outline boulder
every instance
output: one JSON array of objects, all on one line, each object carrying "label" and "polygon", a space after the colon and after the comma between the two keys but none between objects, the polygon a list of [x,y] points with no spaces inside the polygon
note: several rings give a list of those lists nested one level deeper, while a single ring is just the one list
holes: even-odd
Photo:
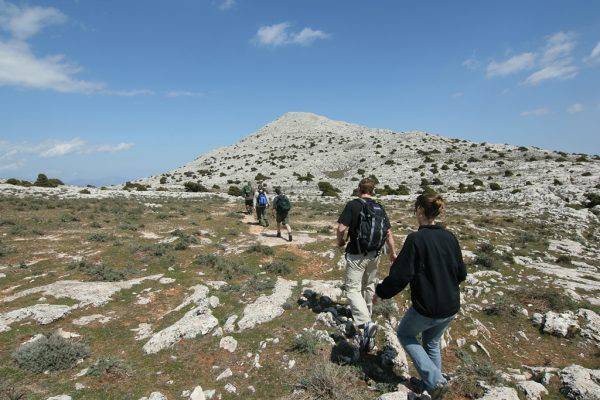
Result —
[{"label": "boulder", "polygon": [[547,389],[541,384],[535,381],[529,380],[530,381],[518,382],[517,387],[524,393],[527,400],[541,400],[543,396],[548,394]]},{"label": "boulder", "polygon": [[588,369],[578,365],[572,365],[559,371],[558,375],[563,386],[562,391],[569,399],[578,400],[600,400],[600,369]]},{"label": "boulder", "polygon": [[486,388],[484,396],[479,399],[481,400],[519,400],[518,393],[514,388],[506,387],[489,387],[491,388]]}]

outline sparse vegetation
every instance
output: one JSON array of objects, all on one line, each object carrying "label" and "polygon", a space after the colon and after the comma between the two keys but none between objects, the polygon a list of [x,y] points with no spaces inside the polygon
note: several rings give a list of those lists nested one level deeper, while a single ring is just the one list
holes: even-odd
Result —
[{"label": "sparse vegetation", "polygon": [[46,371],[55,371],[69,369],[73,367],[79,359],[86,358],[89,354],[89,347],[82,342],[66,339],[55,333],[54,334],[42,335],[34,340],[20,346],[12,355],[13,358],[19,367],[32,372],[39,373]]}]

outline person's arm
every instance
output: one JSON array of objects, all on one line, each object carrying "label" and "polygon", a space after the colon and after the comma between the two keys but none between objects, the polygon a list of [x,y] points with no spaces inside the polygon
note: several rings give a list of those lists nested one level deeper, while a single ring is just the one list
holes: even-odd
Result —
[{"label": "person's arm", "polygon": [[463,259],[462,252],[460,245],[458,241],[455,236],[458,260],[458,264],[457,279],[459,284],[465,280],[467,276],[467,269]]},{"label": "person's arm", "polygon": [[388,248],[390,259],[390,260],[393,264],[396,258],[395,241],[391,229],[392,228],[388,229],[386,241]]},{"label": "person's arm", "polygon": [[338,247],[343,247],[346,243],[346,234],[348,230],[348,226],[344,225],[343,223],[339,223],[338,226],[336,233],[337,231],[337,243]]},{"label": "person's arm", "polygon": [[388,299],[393,297],[404,289],[413,279],[415,271],[414,265],[417,257],[413,235],[409,235],[404,243],[403,247],[393,264],[391,265],[389,274],[376,288],[376,295],[383,299]]}]

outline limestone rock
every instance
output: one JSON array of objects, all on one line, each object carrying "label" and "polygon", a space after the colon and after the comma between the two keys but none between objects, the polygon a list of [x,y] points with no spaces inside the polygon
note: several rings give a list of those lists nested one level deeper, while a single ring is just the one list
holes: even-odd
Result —
[{"label": "limestone rock", "polygon": [[518,393],[514,388],[506,387],[492,387],[490,388],[486,388],[484,396],[479,399],[481,400],[519,400]]},{"label": "limestone rock", "polygon": [[585,368],[578,365],[572,365],[559,371],[559,377],[562,383],[564,392],[567,394],[568,398],[575,400],[600,400],[600,370],[598,369],[594,370]]},{"label": "limestone rock", "polygon": [[565,312],[560,314],[549,310],[544,317],[543,332],[562,337],[570,336],[580,329],[577,317],[570,311]]},{"label": "limestone rock", "polygon": [[238,326],[240,331],[253,328],[255,326],[272,320],[278,317],[284,313],[283,305],[292,294],[292,290],[298,283],[294,281],[288,281],[278,276],[273,293],[268,296],[262,295],[254,302],[245,307],[242,318],[238,322]]},{"label": "limestone rock", "polygon": [[535,381],[528,380],[530,381],[518,382],[517,386],[525,395],[527,400],[541,400],[544,395],[548,394],[547,389],[541,384]]},{"label": "limestone rock", "polygon": [[232,353],[237,349],[237,345],[238,343],[236,339],[230,336],[227,336],[220,339],[220,348],[222,348]]}]

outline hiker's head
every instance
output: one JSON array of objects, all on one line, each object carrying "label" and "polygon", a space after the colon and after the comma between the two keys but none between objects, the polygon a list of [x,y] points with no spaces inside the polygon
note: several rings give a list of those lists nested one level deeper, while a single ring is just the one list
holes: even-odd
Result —
[{"label": "hiker's head", "polygon": [[281,187],[280,188],[279,186],[275,188],[275,192],[277,195],[281,195],[282,192]]},{"label": "hiker's head", "polygon": [[267,183],[263,183],[262,185],[262,189],[265,190],[267,189]]},{"label": "hiker's head", "polygon": [[366,177],[368,178],[363,178],[359,183],[358,188],[358,192],[359,196],[362,195],[373,195],[374,193],[375,183],[373,179]]},{"label": "hiker's head", "polygon": [[252,184],[249,180],[247,183],[247,186],[251,187],[252,185]]},{"label": "hiker's head", "polygon": [[417,218],[419,220],[419,224],[426,224],[430,223],[437,218],[444,209],[445,205],[445,201],[440,194],[435,194],[422,194],[417,197],[414,205]]}]

